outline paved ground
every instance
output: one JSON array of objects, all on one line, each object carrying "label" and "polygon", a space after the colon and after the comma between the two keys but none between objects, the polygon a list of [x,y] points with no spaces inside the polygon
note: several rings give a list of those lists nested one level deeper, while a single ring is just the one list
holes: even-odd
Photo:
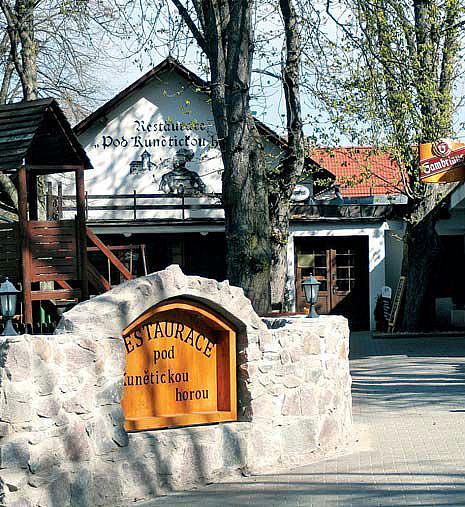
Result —
[{"label": "paved ground", "polygon": [[447,338],[441,339],[373,340],[365,334],[355,333],[351,338],[351,367],[353,379],[354,420],[358,441],[353,453],[285,473],[269,476],[248,477],[235,482],[212,485],[187,494],[165,497],[145,505],[154,506],[318,506],[411,506],[418,505],[441,506],[446,505],[465,506],[465,339]]}]

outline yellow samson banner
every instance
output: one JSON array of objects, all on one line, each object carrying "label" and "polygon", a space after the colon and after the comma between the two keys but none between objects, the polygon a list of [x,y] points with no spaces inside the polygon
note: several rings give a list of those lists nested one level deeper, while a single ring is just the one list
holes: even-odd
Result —
[{"label": "yellow samson banner", "polygon": [[445,183],[465,180],[465,143],[451,140],[441,140],[435,143],[425,143],[420,145],[420,180],[429,183]]}]

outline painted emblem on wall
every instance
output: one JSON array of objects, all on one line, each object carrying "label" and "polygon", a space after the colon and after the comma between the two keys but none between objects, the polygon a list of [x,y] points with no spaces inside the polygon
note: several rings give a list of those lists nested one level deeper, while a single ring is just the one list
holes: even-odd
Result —
[{"label": "painted emblem on wall", "polygon": [[435,156],[440,157],[446,157],[450,155],[451,153],[451,149],[448,142],[446,140],[442,140],[440,141],[432,144],[432,151]]},{"label": "painted emblem on wall", "polygon": [[177,151],[175,156],[173,159],[173,169],[163,175],[158,189],[167,194],[198,194],[205,193],[206,189],[206,186],[199,175],[197,173],[186,168],[186,163],[191,161],[195,155],[191,149],[183,148]]},{"label": "painted emblem on wall", "polygon": [[130,174],[140,173],[150,171],[155,167],[155,164],[151,162],[151,155],[146,149],[142,154],[140,160],[135,160],[130,163]]}]

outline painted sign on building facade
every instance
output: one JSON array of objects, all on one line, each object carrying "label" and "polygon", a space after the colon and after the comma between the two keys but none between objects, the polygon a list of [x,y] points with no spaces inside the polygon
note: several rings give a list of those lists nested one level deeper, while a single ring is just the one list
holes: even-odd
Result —
[{"label": "painted sign on building facade", "polygon": [[124,331],[123,338],[126,350],[126,368],[124,376],[124,390],[123,407],[127,430],[139,430],[236,420],[236,368],[235,331],[226,321],[202,305],[188,301],[177,300],[167,302],[149,310],[140,317]]},{"label": "painted sign on building facade", "polygon": [[[75,127],[75,131],[91,160],[95,170],[86,172],[86,188],[88,195],[88,220],[132,220],[134,215],[130,208],[133,194],[138,194],[137,202],[141,207],[137,213],[137,219],[221,219],[224,215],[222,209],[206,206],[217,203],[212,195],[222,193],[223,164],[207,85],[179,64],[167,59],[109,101]],[[279,137],[265,132],[263,137],[267,164],[274,168],[282,155],[282,142]],[[56,178],[49,178],[55,187],[60,183],[63,187],[63,194],[73,196],[75,192],[73,179],[60,175]],[[200,207],[189,209],[184,214],[178,208],[180,201],[178,195],[188,196],[186,204]]]},{"label": "painted sign on building facade", "polygon": [[425,143],[420,145],[420,180],[426,183],[445,183],[465,180],[465,143],[451,140],[441,140],[435,143]]}]

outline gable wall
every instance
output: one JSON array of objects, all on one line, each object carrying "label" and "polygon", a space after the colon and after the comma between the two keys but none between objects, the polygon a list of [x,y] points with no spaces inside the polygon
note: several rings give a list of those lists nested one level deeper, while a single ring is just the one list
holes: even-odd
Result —
[{"label": "gable wall", "polygon": [[[153,79],[140,89],[124,100],[104,117],[94,122],[79,138],[94,166],[94,170],[86,171],[86,190],[89,195],[102,194],[132,194],[135,189],[139,193],[163,193],[160,187],[161,177],[172,169],[172,160],[177,150],[186,147],[194,151],[194,159],[185,166],[189,169],[198,173],[206,187],[206,192],[221,192],[222,161],[208,95],[174,72],[163,72],[158,79]],[[152,165],[150,171],[130,174],[130,162],[139,161],[145,149],[150,153]],[[265,139],[265,149],[268,163],[275,165],[280,155],[280,149]],[[54,182],[66,180],[63,190],[64,194],[74,194],[74,183],[71,177],[56,175],[49,178]],[[207,211],[201,215],[219,218],[223,211]],[[159,213],[152,211],[145,213],[146,217],[158,217]],[[99,218],[103,216],[101,212],[89,218]],[[172,130],[173,125],[179,125],[179,130]],[[169,218],[164,210],[162,218]],[[174,210],[173,218],[179,218]]]}]

